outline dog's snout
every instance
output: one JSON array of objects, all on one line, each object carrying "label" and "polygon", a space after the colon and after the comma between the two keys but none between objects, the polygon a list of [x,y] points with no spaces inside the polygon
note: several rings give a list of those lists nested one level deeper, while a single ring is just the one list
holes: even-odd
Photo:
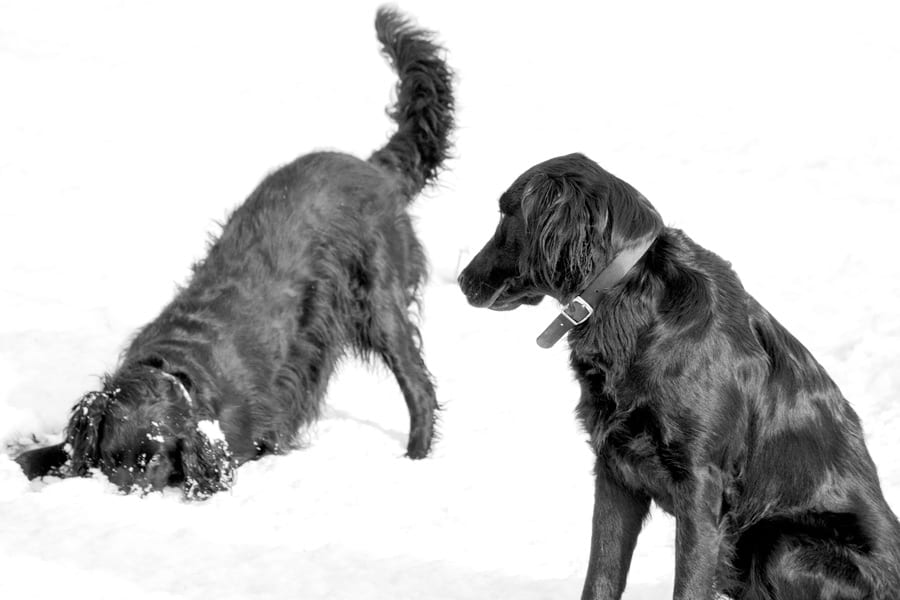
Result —
[{"label": "dog's snout", "polygon": [[467,268],[458,276],[458,282],[460,289],[465,296],[469,304],[476,307],[484,307],[484,299],[490,296],[490,294],[486,294],[484,289],[483,282],[473,279]]},{"label": "dog's snout", "polygon": [[457,278],[457,282],[460,288],[464,295],[469,296],[471,288],[471,277],[468,271],[468,267],[459,274]]},{"label": "dog's snout", "polygon": [[495,288],[482,281],[476,281],[465,290],[464,293],[469,304],[476,308],[490,308],[495,302],[506,290],[508,285],[505,283],[498,288]]},{"label": "dog's snout", "polygon": [[466,281],[467,279],[466,274],[464,269],[458,276],[457,279],[457,283],[463,292],[465,292]]},{"label": "dog's snout", "polygon": [[475,290],[477,287],[471,273],[471,262],[470,265],[466,266],[460,273],[457,279],[457,282],[462,292],[470,303],[472,302],[473,295],[475,295]]},{"label": "dog's snout", "polygon": [[173,471],[171,463],[166,457],[160,454],[156,454],[143,465],[122,465],[114,468],[108,474],[109,480],[121,490],[127,493],[137,490],[145,492],[162,490],[168,484]]}]

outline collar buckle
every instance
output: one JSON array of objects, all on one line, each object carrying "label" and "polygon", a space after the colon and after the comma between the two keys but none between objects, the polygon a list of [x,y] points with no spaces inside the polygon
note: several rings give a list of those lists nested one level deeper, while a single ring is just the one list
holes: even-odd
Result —
[{"label": "collar buckle", "polygon": [[567,320],[571,322],[573,326],[577,326],[585,322],[593,314],[594,310],[589,303],[580,296],[577,296],[562,308],[561,313]]}]

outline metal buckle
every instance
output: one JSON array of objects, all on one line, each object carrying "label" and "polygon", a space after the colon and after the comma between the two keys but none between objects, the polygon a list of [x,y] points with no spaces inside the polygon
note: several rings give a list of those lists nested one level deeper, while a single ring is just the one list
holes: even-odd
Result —
[{"label": "metal buckle", "polygon": [[[586,321],[592,315],[594,311],[590,304],[580,296],[576,296],[572,301],[562,308],[561,313],[564,316],[575,326],[579,325]],[[584,313],[579,319],[579,312],[575,311],[583,311]],[[572,310],[572,314],[568,312]]]}]

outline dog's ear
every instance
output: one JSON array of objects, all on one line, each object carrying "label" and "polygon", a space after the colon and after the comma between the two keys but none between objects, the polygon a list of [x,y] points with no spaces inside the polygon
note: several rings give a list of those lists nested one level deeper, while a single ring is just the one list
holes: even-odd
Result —
[{"label": "dog's ear", "polygon": [[648,201],[633,187],[605,171],[584,155],[569,155],[553,173],[537,172],[526,185],[521,200],[529,247],[523,257],[522,268],[528,271],[534,282],[553,291],[558,300],[565,304],[581,291],[591,277],[607,266],[621,251],[636,246],[659,233],[664,226],[661,217]]},{"label": "dog's ear", "polygon": [[64,443],[54,445],[27,451],[20,454],[14,459],[21,467],[24,473],[29,480],[50,475],[62,475],[66,464],[70,457]]},{"label": "dog's ear", "polygon": [[195,500],[205,499],[217,492],[230,489],[234,481],[234,459],[224,435],[219,427],[218,422],[206,420],[194,424],[191,431],[186,431],[180,441],[182,466],[184,477],[183,492],[186,499]]},{"label": "dog's ear", "polygon": [[72,410],[66,433],[71,455],[71,474],[81,476],[86,474],[89,469],[100,466],[100,456],[101,426],[108,413],[111,397],[105,392],[90,392],[81,398]]},{"label": "dog's ear", "polygon": [[578,293],[580,287],[594,271],[597,265],[606,262],[606,238],[607,212],[605,204],[582,187],[574,178],[537,173],[527,184],[522,196],[522,212],[528,239],[522,267],[528,272],[534,282],[553,291],[558,300],[565,302]]}]

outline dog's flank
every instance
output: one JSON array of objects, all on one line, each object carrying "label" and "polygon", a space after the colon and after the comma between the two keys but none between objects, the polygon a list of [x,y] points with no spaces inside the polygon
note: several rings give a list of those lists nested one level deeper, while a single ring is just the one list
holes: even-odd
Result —
[{"label": "dog's flank", "polygon": [[583,597],[609,599],[621,598],[634,546],[651,501],[676,517],[675,599],[713,599],[718,592],[736,600],[893,599],[900,597],[900,525],[885,501],[856,414],[812,354],[747,293],[727,262],[692,241],[684,232],[667,227],[642,195],[580,154],[554,158],[527,171],[501,196],[502,221],[495,235],[460,275],[460,285],[473,305],[506,310],[550,296],[564,302],[582,291],[589,277],[609,264],[622,250],[648,239],[655,240],[629,273],[599,299],[594,316],[569,332],[570,362],[582,389],[577,411],[596,455],[596,480],[592,546]]},{"label": "dog's flank", "polygon": [[64,444],[21,454],[17,459],[30,478],[55,470],[81,476],[97,466],[124,489],[182,485],[187,497],[202,497],[230,487],[235,466],[266,453],[283,452],[297,446],[298,430],[318,417],[331,373],[345,352],[382,358],[395,375],[411,415],[407,456],[420,459],[428,454],[433,440],[437,406],[433,384],[421,356],[419,332],[408,315],[427,274],[425,258],[405,209],[418,191],[435,179],[448,153],[453,119],[452,76],[433,37],[393,10],[382,7],[376,15],[376,32],[399,77],[397,100],[391,112],[397,124],[396,134],[367,161],[333,151],[308,154],[270,174],[232,214],[185,286],[157,318],[140,330],[127,348],[116,371],[105,379],[102,391],[88,394],[73,408]]}]

